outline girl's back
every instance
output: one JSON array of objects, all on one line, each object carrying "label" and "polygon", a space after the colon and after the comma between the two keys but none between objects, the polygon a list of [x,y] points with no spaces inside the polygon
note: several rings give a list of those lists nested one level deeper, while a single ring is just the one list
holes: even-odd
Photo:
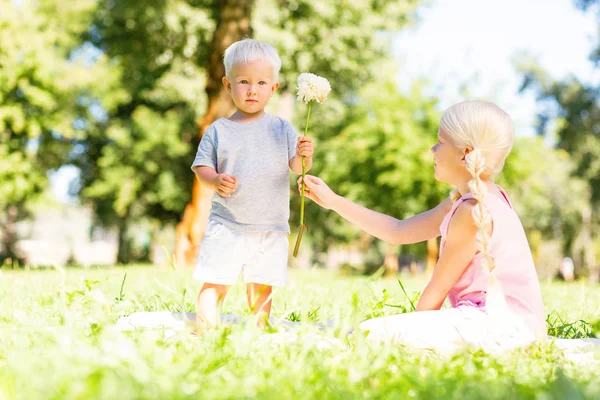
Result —
[{"label": "girl's back", "polygon": [[[485,197],[485,204],[491,215],[493,223],[491,238],[491,254],[494,258],[496,267],[493,272],[496,276],[506,297],[507,304],[512,311],[523,318],[528,327],[533,331],[538,338],[545,338],[547,334],[541,292],[535,267],[527,239],[521,222],[505,192],[498,187],[503,198],[490,193]],[[478,252],[449,293],[448,297],[453,308],[462,305],[471,305],[481,308],[485,307],[485,302],[489,272],[481,263],[482,254]],[[461,203],[473,197],[469,194],[458,199],[440,227],[442,236],[441,251],[443,250],[450,220]]]}]

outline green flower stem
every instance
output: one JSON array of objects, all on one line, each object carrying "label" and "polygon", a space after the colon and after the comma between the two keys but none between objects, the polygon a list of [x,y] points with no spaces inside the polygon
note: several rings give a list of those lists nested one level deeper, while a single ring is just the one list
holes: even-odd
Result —
[{"label": "green flower stem", "polygon": [[[304,194],[305,185],[304,181],[306,170],[305,162],[305,158],[306,157],[302,156],[302,183],[301,200],[300,223],[300,229],[298,237],[294,248],[293,257],[297,257],[300,245],[304,231],[307,227],[305,223],[305,192]],[[307,136],[309,122],[312,105],[312,100],[308,105],[308,111],[306,121],[304,136]]]},{"label": "green flower stem", "polygon": [[[302,187],[301,208],[300,225],[305,225],[305,216],[304,212],[305,204],[305,198],[304,189],[305,185],[304,180],[306,171],[305,170],[305,158],[306,157],[302,156]],[[309,120],[312,106],[312,100],[308,106],[308,112],[306,121],[305,130],[304,136],[307,136]]]}]

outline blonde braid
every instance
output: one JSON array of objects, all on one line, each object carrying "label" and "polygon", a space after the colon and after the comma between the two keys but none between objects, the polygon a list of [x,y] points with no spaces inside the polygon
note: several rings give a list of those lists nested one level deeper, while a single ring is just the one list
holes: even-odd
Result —
[{"label": "blonde braid", "polygon": [[467,165],[467,169],[471,174],[473,178],[468,185],[472,195],[477,202],[472,211],[472,215],[475,223],[478,229],[476,235],[476,245],[477,249],[482,255],[482,265],[489,271],[488,286],[486,298],[486,308],[489,313],[494,313],[500,311],[504,311],[508,309],[504,295],[498,280],[493,272],[496,265],[495,260],[491,253],[491,237],[488,233],[492,224],[492,217],[484,203],[485,198],[489,192],[485,183],[481,178],[481,174],[486,170],[485,159],[480,149],[475,149],[465,157]]},{"label": "blonde braid", "polygon": [[450,193],[449,198],[450,196],[451,201],[454,203],[459,199],[463,196],[462,195],[458,190],[459,189],[453,189]]}]

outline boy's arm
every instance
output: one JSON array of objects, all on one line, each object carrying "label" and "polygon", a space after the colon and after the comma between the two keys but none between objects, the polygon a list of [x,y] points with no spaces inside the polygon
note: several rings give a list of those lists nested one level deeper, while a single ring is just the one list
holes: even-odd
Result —
[{"label": "boy's arm", "polygon": [[224,173],[218,174],[212,167],[200,165],[192,168],[197,178],[201,184],[216,192],[218,194],[223,197],[230,197],[234,193],[237,186],[237,180],[236,178]]},{"label": "boy's arm", "polygon": [[207,166],[203,166],[195,166],[192,168],[199,182],[204,186],[212,190],[216,190],[216,178],[218,174],[212,167]]},{"label": "boy's arm", "polygon": [[212,125],[206,129],[198,146],[197,152],[191,168],[199,182],[204,186],[212,190],[216,190],[217,186],[216,181],[218,174],[216,171],[217,165],[217,151],[215,143],[216,133],[214,126]]},{"label": "boy's arm", "polygon": [[[302,157],[297,155],[290,160],[289,164],[290,168],[295,174],[300,175],[302,174]],[[312,157],[307,157],[305,160],[305,172],[308,172],[312,166]]]}]

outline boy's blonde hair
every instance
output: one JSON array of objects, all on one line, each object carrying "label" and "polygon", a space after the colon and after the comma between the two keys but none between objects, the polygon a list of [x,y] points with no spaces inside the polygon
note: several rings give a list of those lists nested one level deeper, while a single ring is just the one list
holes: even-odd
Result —
[{"label": "boy's blonde hair", "polygon": [[[451,106],[442,116],[440,126],[452,139],[456,146],[462,148],[470,147],[474,150],[465,156],[467,170],[471,173],[472,179],[469,183],[469,188],[473,197],[478,201],[472,212],[473,217],[478,230],[476,237],[477,250],[482,253],[482,263],[490,272],[486,303],[486,309],[499,309],[506,310],[506,303],[497,279],[492,272],[495,267],[495,260],[491,253],[491,238],[488,231],[492,222],[491,216],[484,203],[488,188],[482,180],[495,177],[502,169],[514,142],[514,134],[513,123],[509,115],[499,107],[492,103],[481,101],[466,101]],[[462,195],[454,190],[451,196],[454,202]]]},{"label": "boy's blonde hair", "polygon": [[265,61],[270,63],[273,69],[273,78],[278,81],[279,73],[282,63],[275,49],[269,44],[252,39],[247,38],[234,43],[227,48],[224,53],[224,59],[225,73],[228,78],[232,67],[237,64],[246,63],[257,61]]}]

